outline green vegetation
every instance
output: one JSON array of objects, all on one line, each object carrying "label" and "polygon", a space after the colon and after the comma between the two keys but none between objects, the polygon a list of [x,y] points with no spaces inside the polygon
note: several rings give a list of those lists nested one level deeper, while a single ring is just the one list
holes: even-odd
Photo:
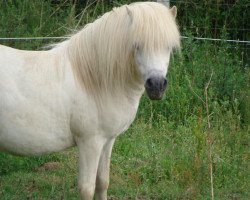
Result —
[{"label": "green vegetation", "polygon": [[[189,39],[183,40],[181,53],[175,53],[172,58],[168,76],[169,86],[164,100],[159,102],[152,102],[144,95],[142,99],[136,120],[128,131],[119,137],[113,149],[109,195],[113,199],[210,199],[210,179],[209,172],[207,115],[204,103],[204,88],[213,73],[208,92],[209,101],[208,105],[211,116],[211,129],[213,137],[212,150],[212,157],[215,199],[249,199],[249,155],[250,109],[250,77],[249,64],[241,52],[242,45],[210,42],[202,42]],[[78,199],[77,182],[77,149],[73,148],[60,153],[38,157],[16,157],[0,152],[0,199],[6,200],[23,199]],[[66,35],[92,21],[104,12],[111,9],[111,5],[99,0],[98,3],[88,4],[87,9],[83,9],[85,3],[75,5],[70,1],[57,1],[47,0],[10,0],[0,2],[0,37],[58,36]],[[22,49],[41,49],[49,41],[0,41],[3,44]],[[194,14],[194,24],[199,24],[197,12],[190,12],[188,16]],[[226,38],[230,33],[225,30],[216,36]],[[196,34],[190,30],[181,30],[192,37]],[[184,16],[181,11],[178,20],[182,26]],[[46,164],[56,162],[56,167],[45,167]],[[235,12],[239,14],[241,7],[237,4]],[[214,36],[213,33],[201,32],[207,36]],[[125,4],[125,0],[116,2]],[[209,14],[205,20],[209,21]],[[185,11],[185,8],[179,9]]]}]

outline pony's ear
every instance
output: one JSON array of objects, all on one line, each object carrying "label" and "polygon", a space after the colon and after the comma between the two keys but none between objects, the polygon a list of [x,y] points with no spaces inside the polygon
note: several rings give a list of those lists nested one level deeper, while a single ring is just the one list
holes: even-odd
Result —
[{"label": "pony's ear", "polygon": [[132,13],[132,12],[129,7],[130,6],[126,6],[126,9],[129,17],[130,17],[132,23],[133,18]]},{"label": "pony's ear", "polygon": [[175,6],[173,6],[170,10],[171,13],[174,18],[176,18],[177,14],[177,7]]}]

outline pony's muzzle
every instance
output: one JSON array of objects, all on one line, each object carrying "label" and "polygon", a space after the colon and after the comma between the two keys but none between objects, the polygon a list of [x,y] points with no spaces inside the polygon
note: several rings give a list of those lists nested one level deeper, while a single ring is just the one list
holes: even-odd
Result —
[{"label": "pony's muzzle", "polygon": [[167,79],[166,81],[165,77],[161,77],[155,76],[156,77],[151,77],[146,80],[145,87],[146,91],[148,95],[151,100],[161,100],[166,89],[167,85]]}]

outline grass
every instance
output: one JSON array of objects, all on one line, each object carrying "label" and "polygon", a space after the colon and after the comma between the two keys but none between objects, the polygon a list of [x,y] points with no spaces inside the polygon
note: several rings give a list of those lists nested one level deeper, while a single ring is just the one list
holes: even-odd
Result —
[{"label": "grass", "polygon": [[[143,119],[137,119],[133,126],[123,135],[118,138],[115,144],[112,157],[111,174],[109,196],[118,199],[210,199],[209,171],[209,167],[207,155],[206,132],[200,119],[193,118],[184,126],[177,126],[162,120],[159,124],[153,125],[149,123],[145,123]],[[72,148],[61,153],[38,157],[25,158],[12,156],[7,154],[0,154],[0,167],[1,171],[0,192],[1,199],[78,199],[77,180],[77,148]],[[225,121],[224,127],[220,124],[213,126],[214,139],[213,148],[214,182],[215,199],[249,199],[248,160],[249,156],[248,151],[248,146],[249,134],[244,130]],[[60,166],[54,169],[42,170],[44,163],[53,162],[60,162]]]}]

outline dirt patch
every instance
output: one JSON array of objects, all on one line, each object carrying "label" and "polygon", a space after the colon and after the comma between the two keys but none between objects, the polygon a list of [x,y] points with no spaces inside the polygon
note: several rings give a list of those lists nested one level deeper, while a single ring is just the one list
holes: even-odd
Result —
[{"label": "dirt patch", "polygon": [[[128,197],[123,200],[146,200],[146,198],[142,197],[138,197],[132,198]],[[120,200],[120,198],[118,197],[113,196],[109,196],[108,200]]]},{"label": "dirt patch", "polygon": [[38,167],[36,171],[44,171],[57,169],[63,167],[63,163],[57,162],[46,162],[48,163],[44,163],[42,166]]},{"label": "dirt patch", "polygon": [[38,191],[37,185],[36,184],[34,179],[31,184],[30,182],[30,184],[27,188],[27,192],[30,194],[36,191]]}]

